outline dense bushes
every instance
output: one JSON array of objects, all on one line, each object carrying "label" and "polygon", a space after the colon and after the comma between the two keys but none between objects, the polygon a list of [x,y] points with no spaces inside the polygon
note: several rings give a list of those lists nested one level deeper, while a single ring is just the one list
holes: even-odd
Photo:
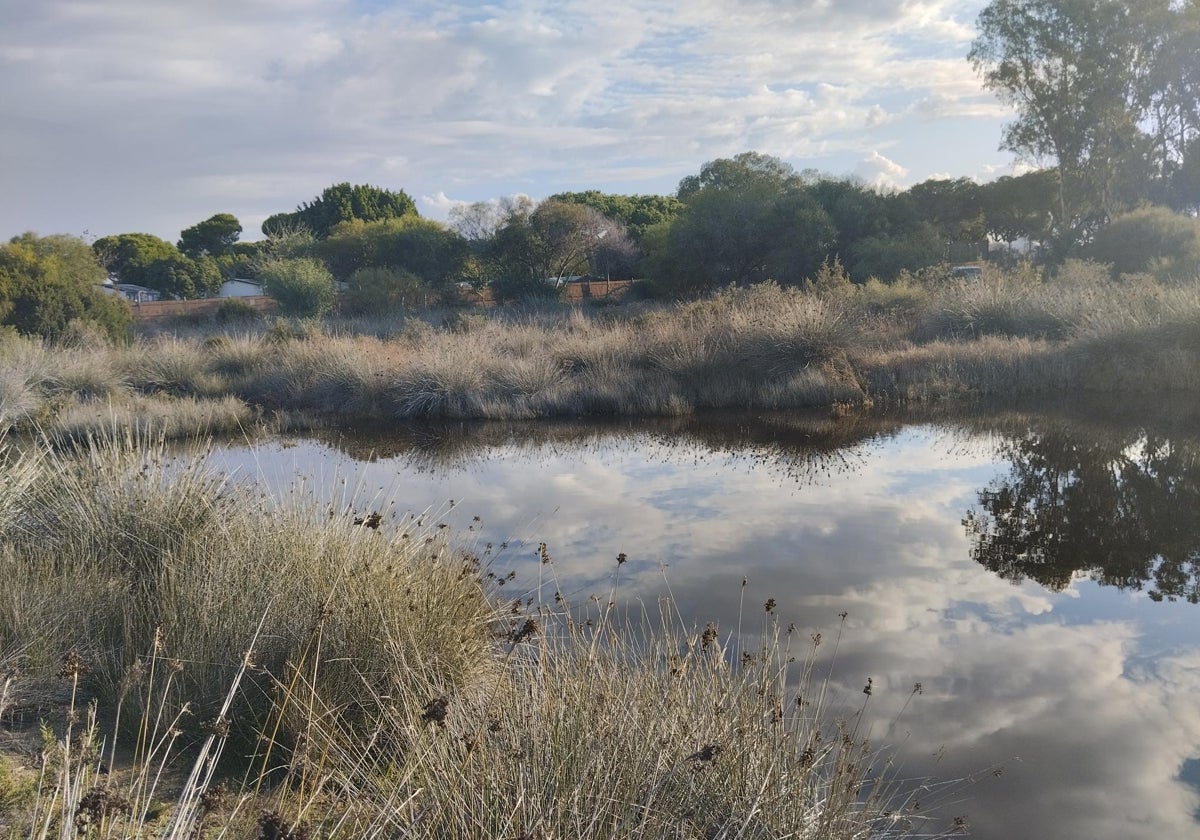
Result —
[{"label": "dense bushes", "polygon": [[1164,207],[1145,207],[1116,218],[1097,233],[1088,253],[1094,260],[1111,265],[1115,276],[1150,271],[1162,277],[1194,278],[1200,275],[1200,221],[1191,216],[1176,213]]},{"label": "dense bushes", "polygon": [[0,324],[10,325],[21,333],[54,338],[62,335],[73,321],[80,320],[95,324],[114,339],[127,340],[131,314],[126,301],[100,290],[106,274],[89,248],[82,240],[67,236],[40,237],[28,232],[0,246]]}]

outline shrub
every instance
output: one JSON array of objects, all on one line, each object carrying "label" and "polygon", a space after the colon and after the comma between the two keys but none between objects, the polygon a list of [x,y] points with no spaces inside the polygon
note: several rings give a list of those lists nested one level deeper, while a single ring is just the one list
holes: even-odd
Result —
[{"label": "shrub", "polygon": [[344,298],[344,309],[360,313],[383,311],[415,306],[428,300],[429,290],[418,276],[407,270],[384,266],[359,268],[349,278],[349,288]]},{"label": "shrub", "polygon": [[53,338],[64,332],[72,321],[80,319],[94,323],[116,340],[127,340],[132,317],[128,303],[115,295],[106,294],[100,287],[105,275],[92,250],[82,240],[68,236],[39,237],[28,232],[0,246],[0,321],[14,327],[21,333]]},{"label": "shrub", "polygon": [[310,258],[279,259],[262,267],[260,274],[266,293],[278,301],[282,310],[287,314],[302,317],[318,317],[330,313],[335,302],[336,292],[332,275],[320,260]]},{"label": "shrub", "polygon": [[1153,206],[1142,208],[1118,217],[1097,233],[1088,254],[1092,259],[1111,265],[1114,276],[1153,269],[1160,275],[1195,277],[1200,269],[1200,220],[1174,212],[1164,207]]},{"label": "shrub", "polygon": [[258,311],[250,304],[238,298],[228,298],[222,302],[215,315],[216,319],[221,322],[241,322],[255,320],[259,317]]},{"label": "shrub", "polygon": [[918,311],[926,303],[928,296],[926,289],[912,279],[911,275],[902,272],[901,278],[893,283],[886,284],[875,278],[871,278],[860,288],[859,299],[869,313],[912,313]]}]

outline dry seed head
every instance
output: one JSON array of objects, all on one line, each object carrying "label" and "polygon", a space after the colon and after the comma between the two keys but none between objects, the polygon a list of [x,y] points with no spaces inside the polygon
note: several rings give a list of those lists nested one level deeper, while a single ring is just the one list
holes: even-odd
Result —
[{"label": "dry seed head", "polygon": [[77,678],[86,670],[83,663],[82,659],[77,651],[71,650],[64,658],[63,662],[58,675],[65,678],[73,679]]},{"label": "dry seed head", "polygon": [[723,750],[723,746],[716,744],[708,744],[689,756],[684,760],[698,762],[712,762]]},{"label": "dry seed head", "polygon": [[513,634],[512,641],[514,645],[518,644],[534,634],[538,631],[538,626],[536,621],[531,618],[527,618],[521,628]]},{"label": "dry seed head", "polygon": [[423,708],[421,719],[427,723],[436,723],[440,726],[445,726],[444,721],[447,716],[449,701],[446,697],[438,697],[428,702]]}]

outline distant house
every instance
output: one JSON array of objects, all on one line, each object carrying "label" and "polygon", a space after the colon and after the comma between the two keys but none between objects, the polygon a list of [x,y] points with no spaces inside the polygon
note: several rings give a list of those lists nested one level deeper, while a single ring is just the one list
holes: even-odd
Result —
[{"label": "distant house", "polygon": [[158,301],[161,297],[161,293],[157,290],[135,284],[119,283],[115,283],[110,287],[124,298],[134,303],[138,303]]},{"label": "distant house", "polygon": [[218,296],[222,298],[241,297],[252,297],[264,295],[262,283],[254,280],[239,278],[235,278],[222,283]]}]

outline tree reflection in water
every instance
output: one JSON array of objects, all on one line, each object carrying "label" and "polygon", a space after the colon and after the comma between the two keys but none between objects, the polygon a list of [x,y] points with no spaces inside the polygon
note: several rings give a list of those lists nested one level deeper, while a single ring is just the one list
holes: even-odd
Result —
[{"label": "tree reflection in water", "polygon": [[1007,436],[1000,453],[1011,462],[1011,471],[978,493],[980,509],[969,511],[963,522],[973,541],[972,558],[999,575],[1015,582],[1028,578],[1059,591],[1083,574],[1103,584],[1133,590],[1148,588],[1149,598],[1200,602],[1200,445],[1194,439],[1144,430],[1100,431],[1058,420],[1043,420],[1023,433]]}]

